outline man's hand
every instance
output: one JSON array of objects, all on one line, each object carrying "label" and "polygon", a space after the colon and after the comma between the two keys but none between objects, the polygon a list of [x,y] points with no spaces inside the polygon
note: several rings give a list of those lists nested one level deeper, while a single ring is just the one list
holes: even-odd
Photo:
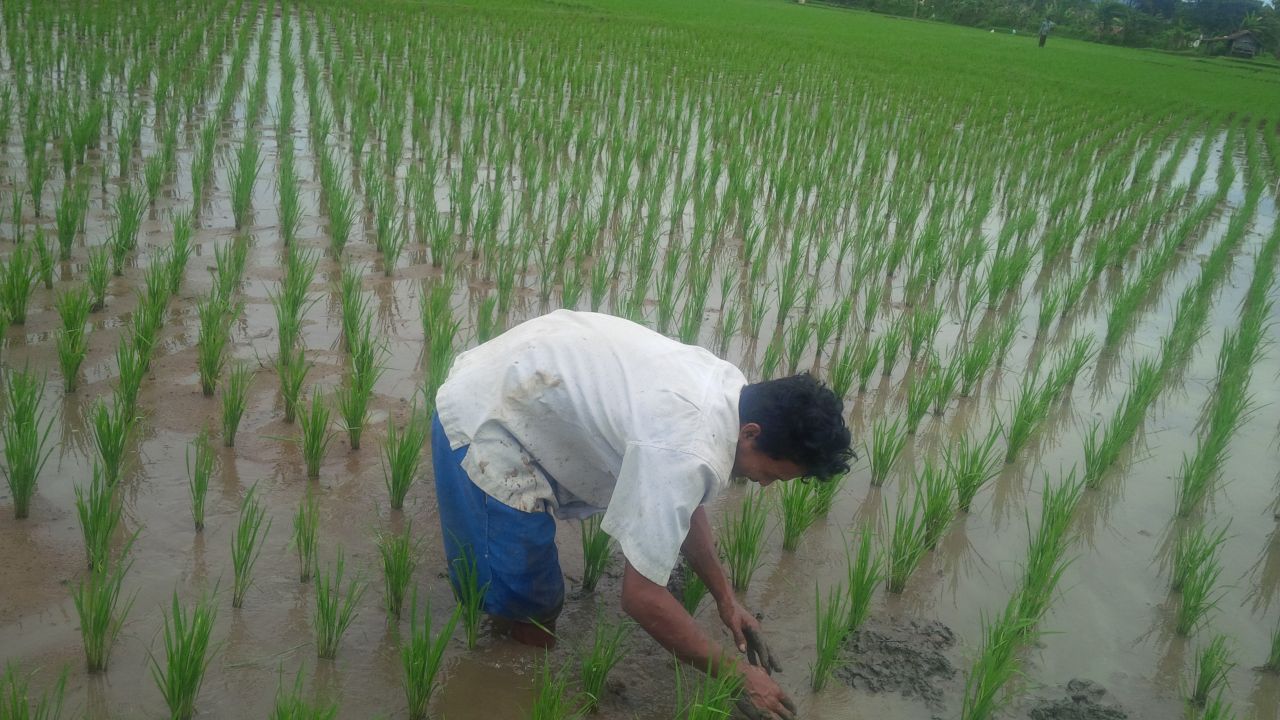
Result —
[{"label": "man's hand", "polygon": [[750,664],[761,667],[767,675],[775,671],[781,672],[781,665],[772,653],[764,639],[759,623],[753,615],[734,598],[719,607],[721,619],[733,635],[735,644],[740,652],[745,653]]},{"label": "man's hand", "polygon": [[743,695],[737,704],[738,712],[750,720],[795,720],[797,716],[796,706],[766,672],[756,666],[746,666],[742,668],[744,675]]}]

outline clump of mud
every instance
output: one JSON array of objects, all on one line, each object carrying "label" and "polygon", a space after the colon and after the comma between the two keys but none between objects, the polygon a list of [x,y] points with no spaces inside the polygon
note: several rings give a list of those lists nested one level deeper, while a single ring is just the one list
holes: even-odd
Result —
[{"label": "clump of mud", "polygon": [[1081,679],[1072,679],[1050,698],[1042,700],[1029,713],[1030,720],[1127,720],[1127,714],[1115,704],[1104,704],[1105,689],[1092,681]]},{"label": "clump of mud", "polygon": [[956,675],[956,669],[944,653],[955,645],[955,634],[946,626],[936,621],[894,624],[870,620],[846,642],[849,660],[846,665],[836,671],[836,676],[852,687],[874,693],[897,692],[906,697],[918,697],[932,704],[940,704],[943,696],[942,685]]}]

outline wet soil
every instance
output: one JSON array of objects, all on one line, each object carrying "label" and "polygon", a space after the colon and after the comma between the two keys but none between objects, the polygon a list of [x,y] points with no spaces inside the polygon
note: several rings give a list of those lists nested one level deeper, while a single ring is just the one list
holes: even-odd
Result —
[{"label": "wet soil", "polygon": [[1107,695],[1105,688],[1091,681],[1082,679],[1072,679],[1065,686],[1055,689],[1051,696],[1035,705],[1027,716],[1032,720],[1126,720],[1129,716],[1120,708],[1111,702]]},{"label": "wet soil", "polygon": [[873,620],[868,622],[847,641],[845,650],[849,658],[846,665],[836,671],[835,675],[854,688],[872,693],[893,692],[908,698],[919,698],[934,706],[942,706],[945,692],[958,672],[947,655],[957,643],[954,633],[938,621],[914,621]]}]

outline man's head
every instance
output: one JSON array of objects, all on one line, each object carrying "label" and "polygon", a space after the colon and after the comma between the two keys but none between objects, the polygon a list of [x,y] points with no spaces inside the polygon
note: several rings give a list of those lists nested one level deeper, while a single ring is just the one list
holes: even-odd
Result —
[{"label": "man's head", "polygon": [[806,476],[829,478],[847,473],[852,455],[850,432],[843,419],[843,402],[830,389],[807,373],[747,385],[741,390],[739,406],[740,430],[733,471],[735,476],[744,477],[766,486],[772,482]]}]

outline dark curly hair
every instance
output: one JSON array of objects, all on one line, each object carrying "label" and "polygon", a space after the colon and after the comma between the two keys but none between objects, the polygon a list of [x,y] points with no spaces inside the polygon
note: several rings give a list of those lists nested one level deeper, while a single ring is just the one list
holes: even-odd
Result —
[{"label": "dark curly hair", "polygon": [[851,459],[856,457],[851,446],[851,433],[845,423],[842,400],[824,384],[807,373],[747,385],[741,390],[739,408],[740,424],[755,423],[762,427],[755,444],[761,451],[773,459],[794,462],[804,468],[809,475],[823,480],[849,473]]}]

